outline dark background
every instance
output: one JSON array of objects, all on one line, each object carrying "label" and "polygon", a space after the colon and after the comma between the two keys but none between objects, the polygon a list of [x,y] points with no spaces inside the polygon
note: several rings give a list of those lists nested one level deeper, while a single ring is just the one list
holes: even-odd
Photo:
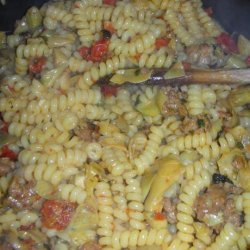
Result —
[{"label": "dark background", "polygon": [[[250,40],[250,0],[203,0],[205,7],[209,7],[212,6],[214,11],[214,18],[221,24],[224,29],[230,33],[236,32],[241,33],[248,37]],[[33,5],[41,6],[46,0],[7,0],[7,6],[0,6],[0,30],[8,31],[12,31],[15,21],[15,20],[19,19],[24,15],[26,10]]]}]

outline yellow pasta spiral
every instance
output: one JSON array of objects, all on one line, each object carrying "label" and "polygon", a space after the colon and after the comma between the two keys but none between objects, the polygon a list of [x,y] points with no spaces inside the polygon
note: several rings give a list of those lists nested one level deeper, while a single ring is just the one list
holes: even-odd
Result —
[{"label": "yellow pasta spiral", "polygon": [[127,184],[127,185],[125,189],[126,193],[126,197],[128,201],[128,213],[130,226],[134,229],[141,230],[145,228],[144,217],[144,213],[143,215],[144,210],[144,206],[142,200],[142,191],[141,189],[139,180],[137,176],[136,171],[131,171],[124,174],[124,178]]},{"label": "yellow pasta spiral", "polygon": [[197,150],[205,159],[216,159],[223,153],[227,152],[236,145],[235,140],[232,134],[228,133],[226,133],[224,137],[220,137],[218,140],[218,142],[213,142],[209,145],[206,145],[202,147],[198,147]]},{"label": "yellow pasta spiral", "polygon": [[126,67],[127,61],[126,63],[126,59],[124,56],[120,55],[121,56],[115,56],[109,59],[105,62],[102,62],[97,66],[92,67],[89,71],[85,72],[82,77],[78,83],[78,84],[81,89],[85,89],[90,87],[92,85],[100,78],[112,73],[113,72],[119,69]]},{"label": "yellow pasta spiral", "polygon": [[17,57],[15,60],[15,72],[20,75],[25,75],[27,73],[28,69],[28,62],[25,58],[21,58]]},{"label": "yellow pasta spiral", "polygon": [[114,209],[114,217],[122,221],[122,222],[126,222],[129,220],[127,212],[128,211],[127,206],[127,200],[125,194],[126,194],[124,180],[122,176],[118,176],[116,177],[112,176],[111,179],[112,185],[111,183],[111,188],[113,196],[114,202],[116,205],[116,207]]},{"label": "yellow pasta spiral", "polygon": [[34,152],[33,150],[27,149],[24,150],[20,152],[19,157],[18,156],[19,161],[26,165],[35,164],[55,164],[61,167],[65,165],[75,166],[79,167],[83,165],[84,162],[86,162],[87,156],[85,150],[82,150],[77,148],[73,148],[71,149],[61,150],[58,152],[46,153],[48,152]]},{"label": "yellow pasta spiral", "polygon": [[99,220],[98,224],[99,228],[97,229],[97,233],[100,237],[99,241],[100,245],[104,246],[109,244],[102,240],[106,237],[111,237],[113,233],[113,219],[114,221],[113,214],[113,202],[112,195],[109,184],[104,182],[99,182],[96,186],[95,196],[97,197],[98,207]]},{"label": "yellow pasta spiral", "polygon": [[217,236],[214,243],[207,248],[207,250],[214,250],[219,249],[224,250],[231,249],[231,247],[233,247],[239,238],[240,235],[236,231],[232,224],[228,223],[227,223],[222,230],[219,235],[220,236]]},{"label": "yellow pasta spiral", "polygon": [[[50,55],[51,51],[47,45],[45,44],[39,43],[41,44],[32,44],[26,45],[22,44],[18,46],[16,52],[17,58],[24,58],[37,57],[46,56],[46,57]],[[20,62],[20,59],[19,60]]]},{"label": "yellow pasta spiral", "polygon": [[161,128],[160,127],[152,126],[150,129],[149,139],[145,148],[145,149],[139,157],[134,160],[134,164],[136,165],[138,173],[140,174],[144,173],[145,170],[150,167],[150,166],[154,161],[158,154],[159,144],[160,146],[161,141],[163,138],[163,133]]},{"label": "yellow pasta spiral", "polygon": [[49,17],[54,20],[62,22],[62,24],[66,26],[67,27],[71,28],[75,27],[75,23],[73,18],[73,14],[72,14],[66,10],[60,8],[53,5],[51,5],[47,8],[46,15],[48,17]]},{"label": "yellow pasta spiral", "polygon": [[37,180],[44,180],[50,182],[54,185],[58,185],[62,179],[63,178],[63,174],[61,170],[58,169],[57,165],[53,164],[48,165],[46,164],[39,164],[35,165],[29,165],[25,167],[24,168],[24,178],[28,181]]},{"label": "yellow pasta spiral", "polygon": [[171,28],[177,37],[187,46],[191,45],[195,43],[195,39],[183,25],[180,21],[178,17],[178,13],[177,13],[171,9],[168,9],[165,14],[164,18],[169,24]]},{"label": "yellow pasta spiral", "polygon": [[99,90],[99,89],[84,90],[76,89],[75,90],[71,90],[66,93],[68,94],[62,95],[55,95],[51,97],[53,98],[48,99],[34,100],[30,102],[27,108],[28,111],[36,113],[42,112],[43,113],[49,113],[47,112],[55,113],[59,111],[64,111],[70,107],[75,106],[73,105],[81,103],[88,104],[96,104],[100,102],[101,98],[101,94]]},{"label": "yellow pasta spiral", "polygon": [[123,232],[114,232],[113,236],[109,238],[108,239],[107,236],[105,240],[111,243],[113,248],[116,249],[121,249],[131,247],[142,246],[146,246],[159,245],[159,246],[165,242],[168,242],[170,238],[169,234],[166,229],[159,229],[161,230],[152,229],[148,230],[144,229],[145,230],[127,230]]},{"label": "yellow pasta spiral", "polygon": [[164,67],[169,68],[172,64],[174,60],[174,58],[172,55],[168,55],[162,54],[158,56],[159,55],[154,54],[148,55],[150,54],[142,54],[139,59],[139,63],[138,63],[140,68],[147,67],[145,68],[150,68],[154,67],[159,68]]},{"label": "yellow pasta spiral", "polygon": [[151,32],[147,32],[146,34],[140,36],[132,41],[128,43],[124,42],[120,39],[112,39],[109,46],[109,50],[114,52],[116,55],[120,55],[120,54],[124,55],[128,55],[133,56],[137,54],[143,53],[145,50],[146,49],[154,45],[157,37]]},{"label": "yellow pasta spiral", "polygon": [[192,180],[185,185],[184,186],[180,195],[179,198],[181,202],[177,205],[177,238],[178,238],[183,242],[191,243],[194,239],[193,215],[193,211],[192,207],[198,193],[204,188],[210,186],[211,176],[206,170],[202,170],[199,174],[195,175]]},{"label": "yellow pasta spiral", "polygon": [[61,199],[67,200],[73,202],[77,202],[78,204],[82,204],[85,200],[87,196],[87,195],[83,188],[76,186],[72,184],[62,184],[58,187],[60,195],[63,198]]}]

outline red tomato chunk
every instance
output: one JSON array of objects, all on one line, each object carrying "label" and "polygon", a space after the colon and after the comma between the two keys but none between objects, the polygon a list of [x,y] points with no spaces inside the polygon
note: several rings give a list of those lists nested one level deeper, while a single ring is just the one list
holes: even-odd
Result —
[{"label": "red tomato chunk", "polygon": [[210,16],[214,15],[213,14],[213,8],[211,7],[207,7],[209,8],[204,9],[206,13]]},{"label": "red tomato chunk", "polygon": [[118,87],[116,86],[106,85],[102,85],[101,88],[101,92],[102,92],[104,96],[108,97],[109,96],[116,96],[116,95],[118,91]]},{"label": "red tomato chunk", "polygon": [[70,222],[74,213],[76,206],[76,204],[71,202],[58,200],[48,200],[43,203],[43,205],[41,210],[42,222],[43,226],[50,229],[62,230],[66,228]]},{"label": "red tomato chunk", "polygon": [[78,51],[81,56],[85,59],[89,61],[90,59],[90,50],[92,49],[85,46],[84,46],[80,48],[79,47]]},{"label": "red tomato chunk", "polygon": [[103,40],[96,41],[90,48],[84,46],[78,49],[79,54],[87,61],[100,62],[106,57],[108,50],[109,40],[105,39],[101,39]]},{"label": "red tomato chunk", "polygon": [[108,51],[108,47],[109,41],[105,39],[98,41],[93,44],[91,50],[91,57],[92,61],[97,62],[103,61],[102,60],[106,55]]},{"label": "red tomato chunk", "polygon": [[116,0],[103,0],[103,4],[111,5],[115,5],[116,4]]},{"label": "red tomato chunk", "polygon": [[10,148],[6,145],[4,145],[1,149],[0,154],[0,158],[4,158],[4,157],[8,158],[12,160],[16,160],[17,158],[17,153],[16,153],[9,149]]},{"label": "red tomato chunk", "polygon": [[9,124],[3,121],[0,121],[0,132],[4,133],[8,133],[8,128]]},{"label": "red tomato chunk", "polygon": [[43,57],[40,57],[33,59],[29,65],[29,72],[34,74],[41,73],[42,70],[46,62],[46,59]]},{"label": "red tomato chunk", "polygon": [[233,39],[229,34],[222,32],[217,38],[216,36],[216,41],[218,45],[221,45],[224,50],[228,53],[238,53],[238,50],[237,45],[235,41]]},{"label": "red tomato chunk", "polygon": [[157,50],[158,49],[159,49],[163,47],[167,46],[170,41],[170,39],[160,38],[158,39],[156,39],[155,45]]},{"label": "red tomato chunk", "polygon": [[154,219],[157,220],[165,220],[166,218],[164,214],[160,212],[156,212],[154,215]]}]

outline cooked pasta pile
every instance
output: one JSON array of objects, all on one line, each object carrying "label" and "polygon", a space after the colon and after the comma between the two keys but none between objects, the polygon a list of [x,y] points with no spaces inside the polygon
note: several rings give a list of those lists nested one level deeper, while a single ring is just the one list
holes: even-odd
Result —
[{"label": "cooked pasta pile", "polygon": [[1,134],[0,167],[0,249],[51,249],[55,250],[142,249],[184,250],[189,249],[246,249],[250,242],[250,149],[249,116],[250,90],[248,86],[214,84],[209,86],[200,84],[163,86],[135,84],[131,86],[115,85],[106,76],[113,74],[117,81],[136,79],[143,82],[151,69],[164,68],[171,74],[193,68],[211,69],[218,68],[243,68],[250,65],[250,42],[240,35],[237,42],[212,19],[210,11],[204,9],[200,0],[156,0],[148,1],[84,0],[48,2],[39,9],[33,6],[17,24],[14,33],[10,35],[0,34],[0,74],[1,78],[0,109],[1,114],[0,129]]}]

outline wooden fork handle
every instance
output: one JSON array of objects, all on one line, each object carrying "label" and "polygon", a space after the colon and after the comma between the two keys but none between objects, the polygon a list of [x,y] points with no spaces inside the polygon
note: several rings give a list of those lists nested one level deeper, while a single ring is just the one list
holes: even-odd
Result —
[{"label": "wooden fork handle", "polygon": [[250,68],[246,68],[248,69],[240,69],[220,70],[215,70],[211,71],[210,69],[209,71],[201,70],[203,71],[195,70],[187,72],[187,76],[190,76],[189,81],[195,83],[200,83],[211,84],[215,83],[222,84],[246,84],[250,83]]}]

